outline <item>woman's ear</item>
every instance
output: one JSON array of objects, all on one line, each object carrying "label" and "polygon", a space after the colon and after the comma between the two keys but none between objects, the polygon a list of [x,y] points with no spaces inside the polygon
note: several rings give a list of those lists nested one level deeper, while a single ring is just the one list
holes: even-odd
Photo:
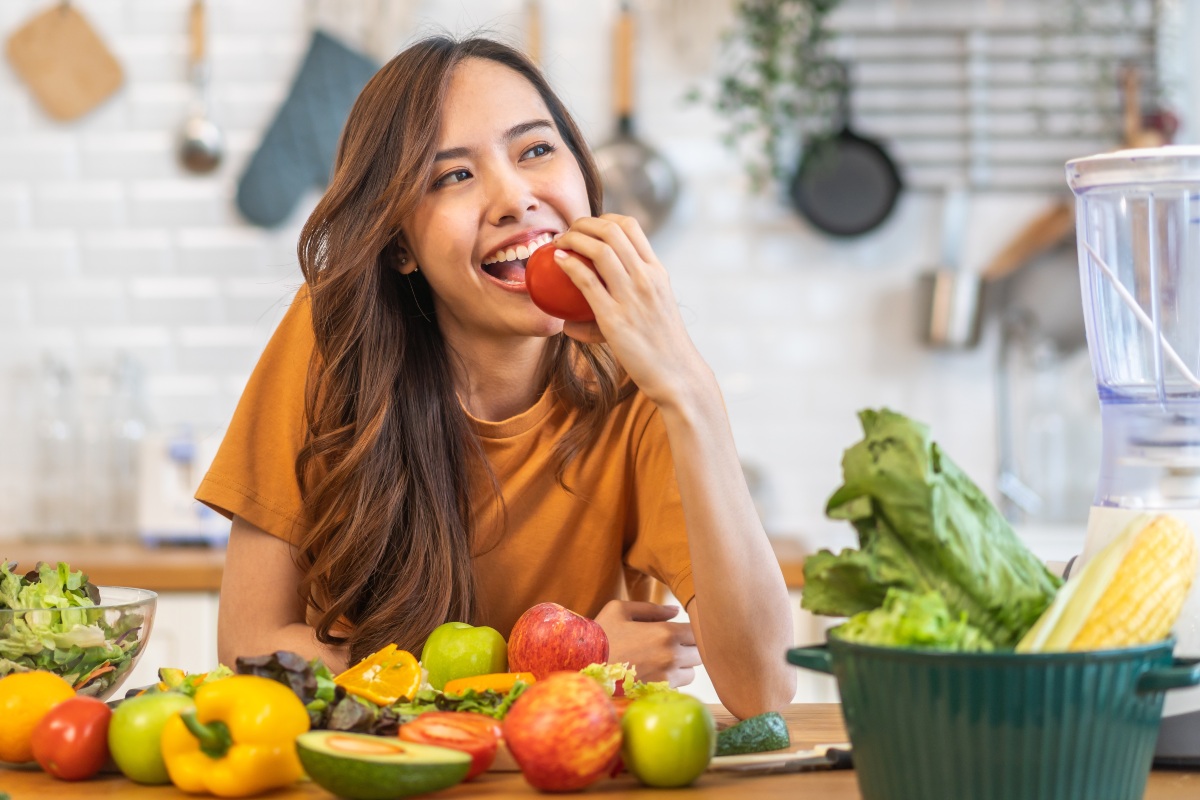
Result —
[{"label": "woman's ear", "polygon": [[401,275],[410,275],[419,270],[417,263],[406,247],[401,246],[398,250],[395,268]]}]

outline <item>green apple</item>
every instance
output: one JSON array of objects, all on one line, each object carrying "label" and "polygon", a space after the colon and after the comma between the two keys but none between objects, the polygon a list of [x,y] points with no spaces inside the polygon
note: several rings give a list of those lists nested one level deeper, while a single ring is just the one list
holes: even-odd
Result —
[{"label": "green apple", "polygon": [[169,784],[170,780],[161,752],[160,742],[162,730],[168,719],[181,711],[194,708],[193,700],[180,692],[167,691],[142,694],[123,701],[113,711],[108,730],[108,747],[113,760],[122,773],[134,782],[151,785]]},{"label": "green apple", "polygon": [[695,698],[672,690],[641,697],[628,705],[621,723],[623,737],[622,758],[627,769],[646,786],[668,788],[688,786],[705,771],[715,751],[717,739],[715,723],[707,707]]},{"label": "green apple", "polygon": [[502,635],[493,628],[485,626],[474,626],[461,622],[447,622],[434,629],[429,636],[422,650],[421,658],[422,666],[427,670],[429,683],[436,689],[442,689],[447,681],[484,674],[505,672],[507,668],[507,645]]}]

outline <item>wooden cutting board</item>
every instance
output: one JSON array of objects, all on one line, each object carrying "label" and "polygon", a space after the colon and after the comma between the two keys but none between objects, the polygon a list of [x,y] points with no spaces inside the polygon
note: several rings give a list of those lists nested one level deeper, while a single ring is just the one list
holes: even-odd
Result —
[{"label": "wooden cutting board", "polygon": [[123,75],[120,65],[85,18],[72,5],[60,3],[33,17],[13,33],[7,41],[6,54],[15,71],[28,86],[43,109],[56,120],[69,121],[81,117],[109,98],[122,85]]}]

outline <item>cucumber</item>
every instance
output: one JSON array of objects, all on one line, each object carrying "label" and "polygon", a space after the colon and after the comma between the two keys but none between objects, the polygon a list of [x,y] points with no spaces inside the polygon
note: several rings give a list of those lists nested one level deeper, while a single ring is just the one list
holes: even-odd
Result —
[{"label": "cucumber", "polygon": [[717,739],[716,756],[738,755],[782,749],[790,746],[790,739],[786,723],[779,713],[768,712],[740,722],[719,732]]}]

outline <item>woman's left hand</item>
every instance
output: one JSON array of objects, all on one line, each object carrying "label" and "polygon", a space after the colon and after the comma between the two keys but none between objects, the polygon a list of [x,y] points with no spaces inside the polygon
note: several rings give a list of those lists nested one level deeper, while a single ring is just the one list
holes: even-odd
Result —
[{"label": "woman's left hand", "polygon": [[588,342],[606,341],[629,376],[650,399],[660,406],[677,398],[693,383],[692,377],[708,368],[687,333],[665,268],[657,258],[638,222],[631,217],[615,214],[577,219],[554,245],[589,258],[597,268],[595,273],[571,254],[556,252],[556,261],[582,292],[596,316],[596,322],[565,322],[564,332],[573,338]]}]

